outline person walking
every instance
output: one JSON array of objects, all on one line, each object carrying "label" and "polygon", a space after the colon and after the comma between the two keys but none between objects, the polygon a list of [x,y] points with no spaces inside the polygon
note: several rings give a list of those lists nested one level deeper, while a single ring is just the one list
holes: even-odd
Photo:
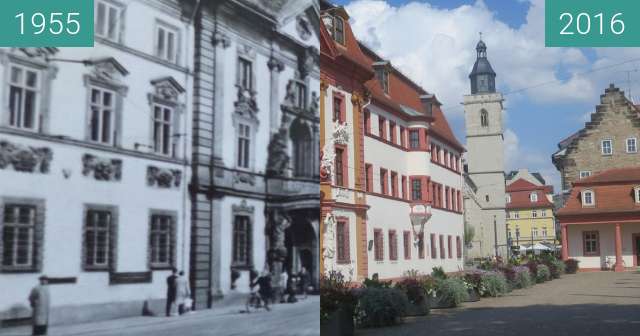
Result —
[{"label": "person walking", "polygon": [[272,296],[272,291],[271,276],[268,270],[264,270],[261,276],[256,279],[255,282],[250,284],[252,288],[256,285],[260,286],[259,287],[258,292],[260,298],[264,304],[266,310],[268,311],[270,310],[269,306],[269,302]]},{"label": "person walking", "polygon": [[173,268],[172,270],[172,274],[166,278],[167,286],[166,312],[167,317],[171,316],[172,307],[175,303],[177,294],[177,269]]},{"label": "person walking", "polygon": [[307,297],[307,289],[309,285],[310,277],[309,273],[308,272],[304,266],[303,266],[300,271],[299,276],[303,294],[305,300]]},{"label": "person walking", "polygon": [[280,303],[284,303],[286,302],[285,297],[287,293],[288,289],[288,273],[284,270],[283,270],[280,276],[280,281],[279,285],[280,287],[280,295],[281,295],[280,299]]},{"label": "person walking", "polygon": [[176,302],[178,306],[178,313],[181,315],[187,312],[191,308],[185,306],[190,306],[189,302],[190,300],[190,290],[187,278],[184,275],[184,271],[180,271],[178,276],[176,280]]},{"label": "person walking", "polygon": [[39,284],[33,288],[30,294],[29,299],[33,314],[33,336],[47,335],[47,331],[49,319],[50,305],[50,299],[47,276],[43,275],[39,278]]}]

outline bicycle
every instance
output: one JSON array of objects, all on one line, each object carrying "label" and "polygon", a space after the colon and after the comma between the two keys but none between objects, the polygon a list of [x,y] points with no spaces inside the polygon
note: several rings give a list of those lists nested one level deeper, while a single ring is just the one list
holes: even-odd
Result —
[{"label": "bicycle", "polygon": [[245,308],[247,313],[255,312],[262,308],[263,308],[268,311],[270,311],[270,309],[268,305],[269,304],[265,302],[263,305],[264,300],[261,297],[257,292],[251,292],[250,295],[245,304]]}]

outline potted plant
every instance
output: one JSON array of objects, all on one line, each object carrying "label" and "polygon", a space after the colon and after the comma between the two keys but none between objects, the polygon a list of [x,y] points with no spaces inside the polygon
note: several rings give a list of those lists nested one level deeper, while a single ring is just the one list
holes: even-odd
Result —
[{"label": "potted plant", "polygon": [[432,302],[431,308],[452,308],[457,306],[468,299],[468,292],[464,282],[460,278],[452,277],[443,279],[436,279],[436,294],[435,298]]},{"label": "potted plant", "polygon": [[409,304],[406,312],[406,316],[423,316],[429,314],[430,299],[421,280],[417,278],[406,278],[397,283],[395,287],[403,291],[407,297]]},{"label": "potted plant", "polygon": [[564,262],[566,267],[566,273],[569,274],[574,274],[578,271],[579,267],[579,261],[575,259],[571,258],[569,259],[568,259]]},{"label": "potted plant", "polygon": [[321,295],[320,299],[321,317],[321,333],[328,335],[350,336],[354,334],[354,313],[357,302],[356,297],[340,272],[333,271],[325,275],[320,278],[320,291]]},{"label": "potted plant", "polygon": [[469,297],[468,302],[475,302],[480,300],[480,291],[482,287],[481,277],[484,271],[476,270],[475,271],[465,272],[463,280],[467,289]]},{"label": "potted plant", "polygon": [[[380,327],[394,325],[399,323],[401,317],[405,315],[409,304],[406,294],[403,291],[396,288],[378,287],[364,287],[359,291],[358,302],[355,312],[355,317],[359,327]],[[328,335],[339,335],[337,334],[320,332],[321,334]]]}]

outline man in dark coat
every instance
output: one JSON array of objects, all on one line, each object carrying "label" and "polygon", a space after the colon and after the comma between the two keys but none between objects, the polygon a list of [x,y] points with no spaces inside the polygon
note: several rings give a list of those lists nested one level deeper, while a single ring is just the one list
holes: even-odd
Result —
[{"label": "man in dark coat", "polygon": [[50,298],[48,284],[48,278],[44,275],[39,278],[40,284],[32,289],[29,299],[33,312],[33,336],[47,335],[47,330],[49,318],[50,304]]},{"label": "man in dark coat", "polygon": [[251,284],[251,288],[258,284],[259,288],[258,293],[260,297],[264,304],[266,310],[270,310],[269,306],[269,302],[272,297],[272,293],[271,274],[266,270]]},{"label": "man in dark coat", "polygon": [[308,271],[307,271],[305,267],[302,267],[299,273],[300,283],[301,281],[302,292],[304,296],[305,300],[307,297],[307,289],[309,285],[310,281],[310,275]]},{"label": "man in dark coat", "polygon": [[172,274],[166,278],[167,284],[167,290],[166,311],[166,315],[168,318],[171,314],[171,309],[176,300],[177,294],[177,269],[173,268],[172,270]]}]

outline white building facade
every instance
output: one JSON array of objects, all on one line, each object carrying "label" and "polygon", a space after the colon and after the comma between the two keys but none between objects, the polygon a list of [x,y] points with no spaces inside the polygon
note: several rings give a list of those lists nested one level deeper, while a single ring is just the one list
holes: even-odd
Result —
[{"label": "white building facade", "polygon": [[0,301],[0,320],[18,320],[31,316],[28,294],[43,273],[50,278],[51,306],[51,324],[72,323],[140,314],[145,303],[157,313],[163,313],[167,277],[173,267],[189,272],[189,200],[191,107],[193,35],[189,15],[180,2],[171,0],[126,2],[95,0],[95,48],[5,48],[0,50],[0,96],[3,103],[0,112],[0,284],[4,289]]}]

